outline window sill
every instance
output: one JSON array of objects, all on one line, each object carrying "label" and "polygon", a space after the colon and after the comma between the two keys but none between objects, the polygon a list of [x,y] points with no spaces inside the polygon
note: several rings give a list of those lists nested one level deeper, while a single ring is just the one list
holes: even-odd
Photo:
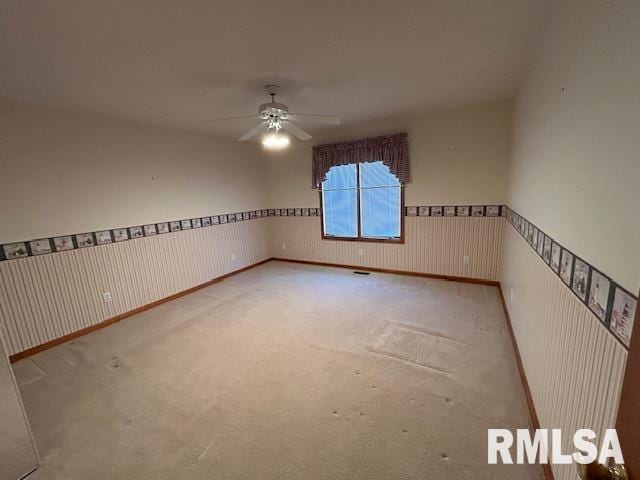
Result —
[{"label": "window sill", "polygon": [[400,244],[404,244],[404,237],[396,238],[372,238],[350,237],[342,237],[328,236],[322,235],[321,239],[325,240],[342,241],[352,242],[375,243],[383,243]]}]

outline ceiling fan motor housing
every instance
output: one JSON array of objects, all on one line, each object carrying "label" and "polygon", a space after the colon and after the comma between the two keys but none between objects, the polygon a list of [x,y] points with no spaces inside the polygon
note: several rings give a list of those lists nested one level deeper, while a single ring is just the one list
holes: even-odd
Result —
[{"label": "ceiling fan motor housing", "polygon": [[281,103],[275,102],[269,102],[259,106],[259,117],[264,120],[267,120],[271,118],[278,118],[283,120],[288,117],[289,109],[287,105]]}]

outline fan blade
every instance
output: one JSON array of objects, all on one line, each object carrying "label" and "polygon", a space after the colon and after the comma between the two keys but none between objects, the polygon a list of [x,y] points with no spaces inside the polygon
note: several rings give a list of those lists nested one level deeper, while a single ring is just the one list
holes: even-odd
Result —
[{"label": "fan blade", "polygon": [[239,138],[238,141],[245,141],[249,139],[268,127],[266,122],[262,122],[251,129]]},{"label": "fan blade", "polygon": [[224,121],[243,120],[255,120],[259,118],[257,115],[249,115],[251,116],[246,116],[230,117],[222,118],[210,119],[204,120],[207,122],[220,122]]},{"label": "fan blade", "polygon": [[329,115],[303,114],[293,113],[288,114],[288,119],[294,121],[303,122],[318,123],[336,125],[340,125],[340,120],[339,116]]},{"label": "fan blade", "polygon": [[294,124],[290,122],[286,121],[282,121],[281,123],[284,130],[289,132],[298,138],[299,140],[304,141],[309,140],[312,136]]}]

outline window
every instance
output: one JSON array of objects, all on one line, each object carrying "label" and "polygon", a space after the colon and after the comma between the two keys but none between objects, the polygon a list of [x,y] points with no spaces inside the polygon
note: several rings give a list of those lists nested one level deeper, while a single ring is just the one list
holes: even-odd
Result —
[{"label": "window", "polygon": [[374,162],[335,166],[330,169],[321,185],[321,195],[323,230],[323,238],[400,241],[402,226],[402,187],[396,176],[390,172],[389,168],[380,161]]}]

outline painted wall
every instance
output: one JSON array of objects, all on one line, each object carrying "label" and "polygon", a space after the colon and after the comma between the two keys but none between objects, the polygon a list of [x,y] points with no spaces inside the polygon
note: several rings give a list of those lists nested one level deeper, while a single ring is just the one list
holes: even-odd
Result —
[{"label": "painted wall", "polygon": [[[640,49],[640,3],[628,1],[610,2],[572,0],[554,3],[545,40],[515,102],[513,151],[509,174],[508,205],[557,241],[633,293],[637,294],[640,275],[640,257],[637,252],[640,241],[640,136],[636,133],[640,120],[640,98],[637,91],[640,69],[637,54]],[[515,230],[507,224],[504,238],[501,283],[537,411],[543,428],[562,428],[573,432],[577,428],[592,428],[597,431],[614,426],[627,351]],[[553,466],[557,480],[577,478],[573,466]]]},{"label": "painted wall", "polygon": [[[301,207],[317,204],[317,194],[310,189],[310,146],[304,154],[305,163],[298,163],[299,147],[281,157],[265,156],[255,144],[243,144],[87,115],[34,107],[9,105],[5,110],[8,132],[2,151],[3,168],[12,175],[2,179],[2,240],[8,242],[261,208],[269,201]],[[398,246],[320,241],[319,218],[298,217],[285,219],[257,219],[64,252],[0,262],[0,326],[11,355],[103,321],[272,256],[302,259],[495,280],[498,276],[502,218],[407,218],[407,244]],[[495,103],[413,119],[408,125],[412,146],[414,182],[407,192],[407,202],[451,204],[499,204],[504,200],[510,102]],[[386,123],[341,132],[342,138],[385,133],[391,127]],[[105,302],[102,293],[111,292],[112,302]],[[285,253],[279,249],[284,242],[289,247]]]},{"label": "painted wall", "polygon": [[512,105],[510,101],[498,101],[469,107],[403,119],[388,119],[382,122],[364,124],[356,127],[328,129],[307,143],[294,142],[291,149],[284,152],[268,154],[269,207],[319,207],[318,191],[311,189],[311,179],[312,145],[405,131],[409,134],[412,181],[406,188],[405,204],[410,205],[501,204],[506,200],[506,181],[510,150]]},{"label": "painted wall", "polygon": [[[410,206],[425,205],[502,205],[506,198],[507,167],[510,151],[510,132],[512,105],[510,101],[497,101],[489,103],[409,118],[397,119],[326,131],[308,144],[295,143],[289,151],[268,154],[269,207],[319,207],[319,193],[311,187],[312,145],[404,131],[408,131],[412,180],[405,189],[405,204]],[[493,218],[406,218],[405,227],[406,241],[404,245],[321,240],[320,218],[274,218],[271,232],[272,254],[277,257],[443,275],[471,277],[488,280],[498,280],[502,219]]]},{"label": "painted wall", "polygon": [[550,235],[602,270],[632,292],[637,293],[640,280],[640,256],[637,251],[640,240],[640,134],[640,98],[638,94],[640,37],[640,3],[631,1],[572,0],[554,3],[550,25],[538,57],[516,99],[513,155],[509,177],[508,205],[543,228]]},{"label": "painted wall", "polygon": [[2,139],[0,146],[0,243],[179,219],[263,208],[266,202],[265,163],[255,145],[247,145],[197,134],[136,124],[93,115],[20,105],[2,105]]},{"label": "painted wall", "polygon": [[[544,262],[512,226],[505,222],[502,255],[503,269],[501,279],[502,288],[536,410],[542,428],[561,428],[563,432],[562,452],[573,452],[572,434],[563,434],[582,428],[591,428],[601,437],[605,429],[614,428],[627,354],[626,350]],[[575,465],[553,465],[555,480],[577,480]]]},{"label": "painted wall", "polygon": [[[100,230],[260,209],[266,204],[265,166],[257,146],[84,114],[13,104],[2,106],[3,138],[0,144],[0,243]],[[88,248],[0,262],[0,334],[5,338],[9,355],[13,354],[109,319],[269,257],[269,243],[266,219],[253,219],[236,223],[170,233]],[[110,292],[113,300],[104,302],[103,292]]]},{"label": "painted wall", "polygon": [[[262,218],[169,233],[104,245],[0,262],[0,335],[5,338],[8,351],[10,355],[67,335],[206,282],[215,278],[269,258],[268,218]],[[103,292],[111,293],[111,301],[104,302]]]}]

